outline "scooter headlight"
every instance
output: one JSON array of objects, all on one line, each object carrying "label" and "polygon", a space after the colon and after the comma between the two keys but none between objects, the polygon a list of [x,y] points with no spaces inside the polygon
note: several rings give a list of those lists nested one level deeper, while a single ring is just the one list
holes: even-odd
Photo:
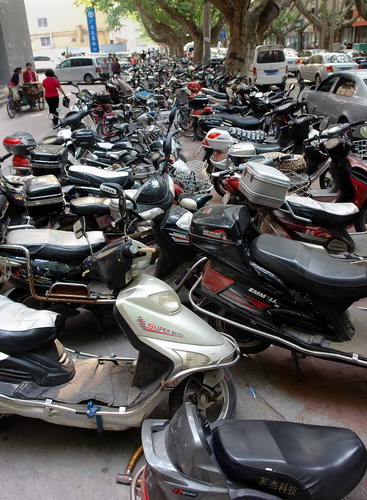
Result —
[{"label": "scooter headlight", "polygon": [[210,359],[205,355],[200,353],[177,350],[174,351],[179,355],[182,360],[182,369],[189,369],[202,366],[206,366],[210,364]]},{"label": "scooter headlight", "polygon": [[173,314],[179,312],[181,309],[181,303],[180,299],[176,293],[172,290],[164,291],[147,296],[152,300],[164,309],[167,314]]}]

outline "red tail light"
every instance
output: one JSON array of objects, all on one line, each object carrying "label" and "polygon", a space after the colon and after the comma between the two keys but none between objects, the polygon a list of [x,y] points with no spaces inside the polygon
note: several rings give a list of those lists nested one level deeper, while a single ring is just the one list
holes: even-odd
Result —
[{"label": "red tail light", "polygon": [[29,168],[31,165],[29,158],[16,155],[14,156],[13,157],[12,162],[13,166],[18,167]]},{"label": "red tail light", "polygon": [[203,145],[205,146],[209,146],[209,144],[206,138],[204,138],[202,142]]},{"label": "red tail light", "polygon": [[140,494],[140,499],[143,500],[150,500],[146,482],[146,476],[147,466],[146,466],[142,475],[140,489],[141,487]]},{"label": "red tail light", "polygon": [[96,73],[100,73],[101,71],[102,70],[98,67],[96,67]]},{"label": "red tail light", "polygon": [[253,67],[253,75],[255,76],[257,74],[257,70],[256,67]]},{"label": "red tail light", "polygon": [[3,144],[7,144],[12,145],[18,144],[22,142],[22,139],[20,138],[10,138],[8,137],[3,140]]},{"label": "red tail light", "polygon": [[362,69],[362,67],[359,63],[358,65],[358,68],[356,69]]},{"label": "red tail light", "polygon": [[288,65],[286,65],[286,75],[288,72]]},{"label": "red tail light", "polygon": [[218,132],[214,133],[213,131],[213,133],[209,133],[207,136],[207,139],[214,139],[222,135],[220,134],[222,133]]},{"label": "red tail light", "polygon": [[333,67],[334,66],[330,65],[325,67],[326,71],[331,72],[333,72]]},{"label": "red tail light", "polygon": [[303,62],[302,58],[301,60],[300,58],[297,62],[298,64],[302,64]]}]

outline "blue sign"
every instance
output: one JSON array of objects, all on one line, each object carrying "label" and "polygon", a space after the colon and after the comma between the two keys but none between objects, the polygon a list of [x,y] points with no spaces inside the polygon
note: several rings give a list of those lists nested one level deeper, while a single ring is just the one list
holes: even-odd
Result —
[{"label": "blue sign", "polygon": [[90,48],[92,53],[98,53],[99,51],[99,47],[97,29],[96,21],[95,10],[94,8],[89,8],[87,11],[87,19],[89,35],[90,43]]},{"label": "blue sign", "polygon": [[219,38],[221,39],[225,39],[227,38],[227,34],[225,29],[223,27],[220,32]]}]

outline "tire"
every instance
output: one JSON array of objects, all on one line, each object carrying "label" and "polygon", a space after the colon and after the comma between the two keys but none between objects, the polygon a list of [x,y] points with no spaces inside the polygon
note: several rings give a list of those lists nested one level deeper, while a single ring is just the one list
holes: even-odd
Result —
[{"label": "tire", "polygon": [[179,131],[180,134],[185,137],[193,137],[194,135],[192,120],[190,116],[190,112],[188,110],[182,111],[184,110],[179,109],[177,119],[177,123]]},{"label": "tire", "polygon": [[212,180],[213,186],[218,195],[220,195],[222,198],[226,193],[226,191],[222,188],[220,180],[218,177],[212,177]]},{"label": "tire", "polygon": [[170,393],[169,402],[169,406],[171,417],[175,414],[180,407],[186,402],[192,402],[201,410],[205,413],[206,418],[211,422],[222,419],[232,419],[235,414],[237,398],[236,393],[235,384],[232,376],[228,369],[223,369],[223,377],[216,387],[220,392],[212,403],[208,400],[210,394],[203,385],[203,373],[196,373],[186,378]]},{"label": "tire", "polygon": [[7,113],[8,115],[11,119],[15,117],[16,109],[15,104],[13,100],[8,100],[7,105]]},{"label": "tire", "polygon": [[85,75],[84,76],[84,81],[86,85],[92,85],[94,83],[94,79],[92,75],[91,74],[87,74]]},{"label": "tire", "polygon": [[242,354],[253,354],[262,352],[267,349],[270,345],[268,341],[254,337],[253,335],[246,333],[246,330],[233,326],[222,320],[223,317],[239,323],[244,321],[235,313],[222,309],[215,313],[222,318],[221,319],[209,318],[208,323],[219,332],[225,333],[235,338],[237,343],[240,348]]},{"label": "tire", "polygon": [[296,73],[296,77],[299,84],[302,79],[301,73],[299,71]]},{"label": "tire", "polygon": [[359,218],[358,220],[355,224],[355,228],[357,232],[362,232],[367,231],[367,204],[365,204],[360,210],[359,214]]},{"label": "tire", "polygon": [[322,81],[320,76],[321,75],[317,74],[315,76],[315,83],[317,87],[321,82]]},{"label": "tire", "polygon": [[330,170],[326,170],[323,174],[322,173],[319,180],[320,188],[323,189],[329,189],[333,190],[334,187],[335,189],[335,183],[332,177]]},{"label": "tire", "polygon": [[96,127],[96,130],[97,134],[101,136],[101,137],[105,137],[104,135],[103,124],[100,122],[99,122]]},{"label": "tire", "polygon": [[45,106],[45,100],[43,96],[38,100],[38,106],[40,111],[44,110]]}]

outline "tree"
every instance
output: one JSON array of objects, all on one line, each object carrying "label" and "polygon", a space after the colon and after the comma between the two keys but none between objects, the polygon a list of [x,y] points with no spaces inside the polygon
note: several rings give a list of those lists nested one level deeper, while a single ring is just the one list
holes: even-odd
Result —
[{"label": "tree", "polygon": [[229,28],[230,34],[226,61],[227,71],[235,75],[239,70],[242,75],[246,75],[252,61],[255,48],[257,44],[262,42],[266,31],[272,22],[284,8],[290,4],[292,0],[211,0],[211,2],[222,13]]},{"label": "tree", "polygon": [[[308,19],[311,24],[320,31],[320,35],[319,48],[329,49],[331,32],[332,32],[333,17],[331,9],[327,9],[327,3],[322,1],[320,3],[317,12],[311,3],[308,6],[305,0],[294,0],[295,5],[305,18]],[[354,0],[352,1],[346,1],[343,5],[342,9],[336,12],[335,13],[334,35],[340,32],[341,30],[350,26],[355,22],[359,15],[357,14],[349,19],[345,19],[347,15],[353,7],[354,3]]]},{"label": "tree", "polygon": [[279,14],[271,24],[265,34],[265,39],[273,33],[276,37],[276,42],[285,45],[285,38],[288,33],[294,31],[302,33],[310,23],[308,20],[301,16],[299,11],[294,5],[290,5],[283,10]]},{"label": "tree", "polygon": [[365,19],[366,21],[367,19],[367,4],[365,0],[355,0],[355,2],[354,2],[359,15]]}]

